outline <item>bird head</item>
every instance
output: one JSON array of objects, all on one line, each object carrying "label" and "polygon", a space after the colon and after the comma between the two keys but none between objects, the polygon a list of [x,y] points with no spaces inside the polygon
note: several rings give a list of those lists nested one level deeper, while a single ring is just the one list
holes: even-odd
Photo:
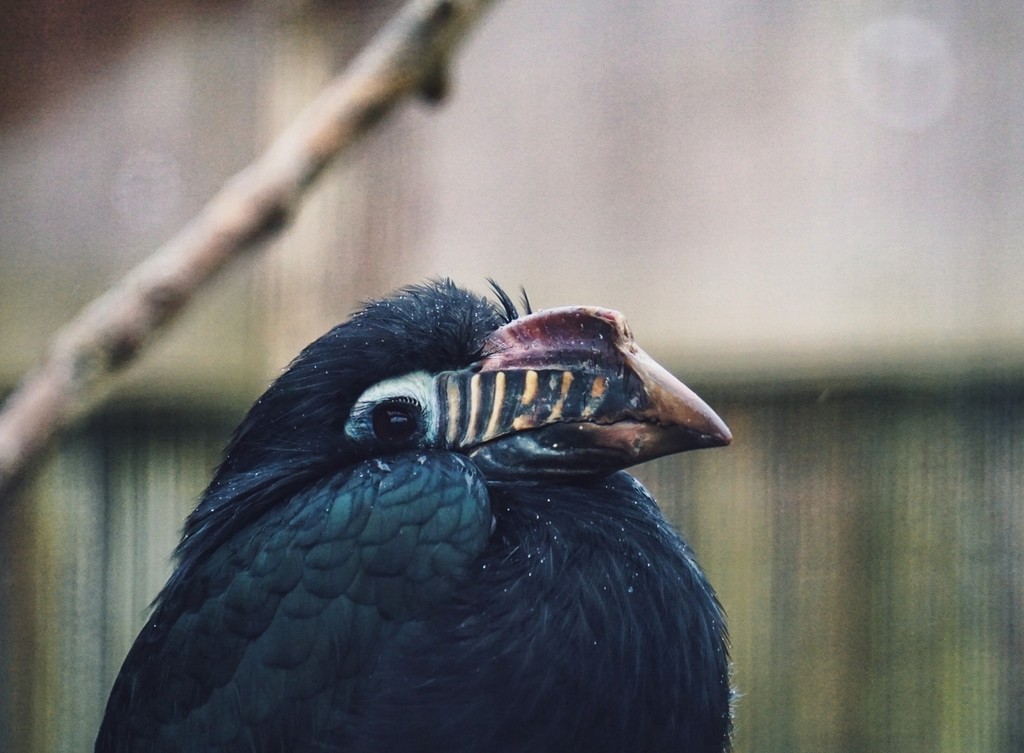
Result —
[{"label": "bird head", "polygon": [[392,297],[371,303],[351,318],[309,345],[252,408],[230,445],[217,477],[273,470],[272,465],[293,475],[317,475],[362,459],[404,450],[439,449],[468,454],[489,479],[507,480],[608,473],[667,454],[730,443],[732,435],[719,417],[696,395],[638,347],[621,313],[585,305],[519,314],[507,295],[497,287],[498,304],[442,281],[403,289]]}]

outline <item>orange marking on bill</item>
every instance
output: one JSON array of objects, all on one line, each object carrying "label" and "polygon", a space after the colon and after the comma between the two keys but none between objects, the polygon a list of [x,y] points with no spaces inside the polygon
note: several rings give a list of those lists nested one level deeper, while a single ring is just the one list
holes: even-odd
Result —
[{"label": "orange marking on bill", "polygon": [[580,414],[582,418],[589,418],[596,410],[600,405],[602,397],[606,394],[608,387],[607,379],[602,376],[596,376],[593,381],[587,402]]},{"label": "orange marking on bill", "polygon": [[470,384],[470,410],[466,428],[466,432],[463,438],[463,445],[468,446],[475,442],[475,429],[481,401],[480,374],[475,374],[471,377]]},{"label": "orange marking on bill", "polygon": [[559,397],[552,408],[548,418],[549,421],[556,421],[560,419],[564,408],[564,404],[567,397],[570,386],[573,380],[573,374],[566,370],[562,375]]},{"label": "orange marking on bill", "polygon": [[457,382],[452,381],[448,381],[447,388],[448,414],[448,423],[446,433],[446,439],[449,446],[453,446],[458,438],[458,434],[460,411],[460,393]]},{"label": "orange marking on bill", "polygon": [[502,409],[504,405],[505,387],[505,373],[500,371],[495,374],[495,379],[492,400],[492,408],[490,417],[482,439],[484,441],[492,439],[498,432],[500,418]]},{"label": "orange marking on bill", "polygon": [[525,380],[523,393],[520,401],[522,405],[530,405],[536,397],[538,384],[538,375],[536,371],[532,370],[528,370],[525,374]]}]

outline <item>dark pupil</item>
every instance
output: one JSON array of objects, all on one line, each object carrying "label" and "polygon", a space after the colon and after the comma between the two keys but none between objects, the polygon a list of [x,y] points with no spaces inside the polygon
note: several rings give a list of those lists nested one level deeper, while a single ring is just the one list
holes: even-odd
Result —
[{"label": "dark pupil", "polygon": [[415,406],[402,403],[384,403],[373,408],[372,421],[372,426],[374,433],[378,439],[391,443],[405,441],[412,437],[417,428],[417,416],[418,412]]}]

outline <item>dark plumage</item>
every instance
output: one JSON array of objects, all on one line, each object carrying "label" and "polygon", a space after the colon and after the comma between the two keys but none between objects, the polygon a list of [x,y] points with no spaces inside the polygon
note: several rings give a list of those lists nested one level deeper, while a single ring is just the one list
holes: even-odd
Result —
[{"label": "dark plumage", "polygon": [[503,292],[498,307],[445,281],[408,289],[368,307],[309,346],[252,408],[228,446],[223,463],[188,521],[177,553],[178,565],[115,682],[95,748],[100,753],[143,751],[721,751],[728,746],[730,693],[723,613],[691,553],[640,484],[617,469],[658,454],[729,442],[728,429],[683,386],[673,407],[649,383],[663,378],[632,352],[624,326],[615,314],[595,309],[542,312],[521,319]]}]

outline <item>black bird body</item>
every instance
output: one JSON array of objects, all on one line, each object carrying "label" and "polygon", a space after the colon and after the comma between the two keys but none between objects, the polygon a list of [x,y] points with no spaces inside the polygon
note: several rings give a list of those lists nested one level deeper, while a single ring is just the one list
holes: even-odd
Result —
[{"label": "black bird body", "polygon": [[[573,410],[646,435],[653,430],[646,399],[633,399],[633,377],[613,401],[608,384],[618,378],[597,345],[578,360],[574,319],[539,314],[519,319],[504,295],[505,310],[445,282],[409,289],[367,308],[308,347],[257,403],[237,431],[209,488],[186,524],[175,571],[116,679],[96,745],[97,753],[152,751],[494,751],[671,751],[707,753],[728,747],[730,694],[724,620],[714,594],[685,544],[638,481],[614,469],[630,463],[603,459],[593,471],[562,474],[566,430],[578,428]],[[535,321],[559,370],[570,355],[587,366],[549,381],[558,398],[548,401],[532,355]],[[704,446],[728,442],[728,430],[689,419]],[[541,471],[494,467],[511,456],[529,462],[546,452]],[[580,431],[578,445],[599,447],[587,460],[609,458],[607,434],[594,442]],[[571,408],[571,383],[585,385],[584,408]],[[521,357],[510,343],[525,330],[531,354]],[[479,385],[496,383],[497,395],[487,404]],[[581,376],[595,364],[606,369],[591,381]],[[493,363],[500,363],[502,375],[481,381]],[[643,443],[630,431],[630,454]],[[599,310],[596,321],[603,327],[612,319]]]},{"label": "black bird body", "polygon": [[544,751],[721,751],[729,726],[728,663],[722,639],[722,616],[710,588],[678,535],[664,520],[651,498],[633,478],[623,473],[579,485],[570,492],[540,487],[491,489],[491,507],[498,521],[493,537],[471,567],[456,596],[431,618],[415,626],[387,652],[377,672],[378,693],[368,711],[363,750],[499,752]]}]

